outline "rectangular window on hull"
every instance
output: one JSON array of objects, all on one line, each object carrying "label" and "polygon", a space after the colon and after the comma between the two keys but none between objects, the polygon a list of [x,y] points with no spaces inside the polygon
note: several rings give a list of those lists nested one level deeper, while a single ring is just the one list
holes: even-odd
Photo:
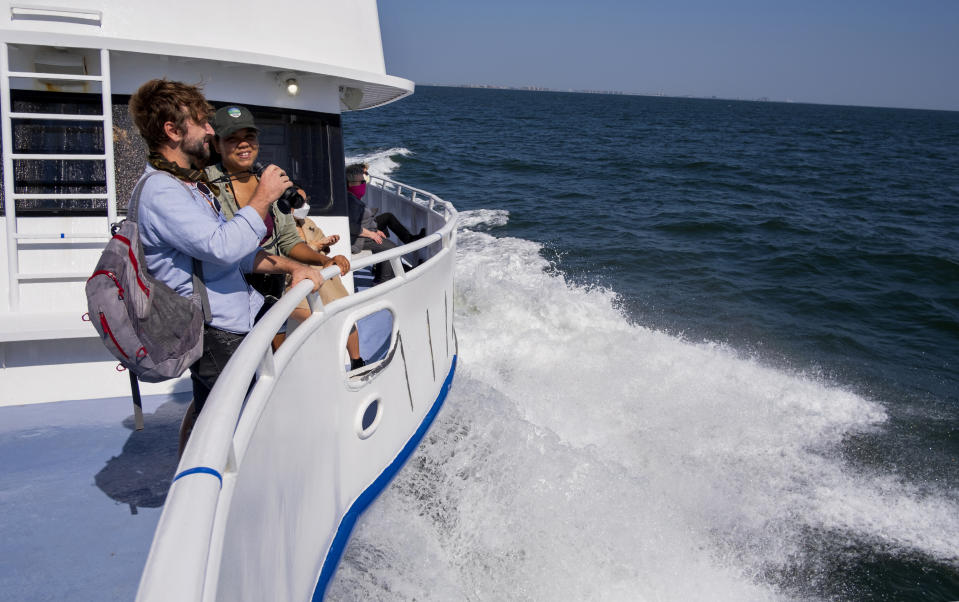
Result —
[{"label": "rectangular window on hull", "polygon": [[[344,158],[340,115],[249,106],[261,128],[260,162],[274,163],[284,168],[295,182],[310,194],[312,215],[346,215]],[[107,177],[104,160],[48,160],[24,159],[14,161],[15,192],[23,194],[107,194]],[[103,125],[95,121],[77,121],[14,119],[13,124],[13,152],[20,154],[98,155],[104,153]],[[112,108],[115,181],[118,210],[123,212],[137,180],[144,169],[147,148],[132,122],[127,107],[129,96],[114,95]],[[101,99],[99,94],[48,92],[13,90],[11,99],[13,112],[95,115],[101,114]],[[17,215],[106,215],[107,199],[59,198],[55,199],[17,199]],[[0,186],[0,211],[5,211],[6,199]],[[0,179],[4,175],[0,161]],[[218,107],[225,103],[213,102]]]}]

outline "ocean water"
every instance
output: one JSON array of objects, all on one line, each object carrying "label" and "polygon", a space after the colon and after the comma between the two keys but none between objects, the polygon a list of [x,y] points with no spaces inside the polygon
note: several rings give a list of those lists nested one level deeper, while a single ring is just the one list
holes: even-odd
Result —
[{"label": "ocean water", "polygon": [[414,96],[384,108],[343,116],[348,156],[370,161],[372,171],[436,193],[461,210],[455,303],[460,362],[452,393],[416,455],[359,523],[327,596],[336,600],[959,600],[959,113],[728,101],[421,87]]}]

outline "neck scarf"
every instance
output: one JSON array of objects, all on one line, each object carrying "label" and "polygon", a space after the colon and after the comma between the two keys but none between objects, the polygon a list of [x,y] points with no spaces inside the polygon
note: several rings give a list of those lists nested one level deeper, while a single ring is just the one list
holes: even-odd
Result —
[{"label": "neck scarf", "polygon": [[168,172],[175,176],[181,180],[193,183],[198,182],[204,182],[209,188],[215,197],[219,195],[219,187],[211,182],[205,171],[201,169],[193,169],[183,168],[174,162],[166,160],[159,152],[153,151],[148,154],[148,163],[156,169]]}]

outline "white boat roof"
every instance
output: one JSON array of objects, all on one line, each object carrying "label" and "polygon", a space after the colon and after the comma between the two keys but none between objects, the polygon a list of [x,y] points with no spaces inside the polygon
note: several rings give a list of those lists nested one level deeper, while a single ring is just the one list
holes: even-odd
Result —
[{"label": "white boat roof", "polygon": [[[221,63],[199,71],[208,73],[234,66],[251,67],[277,75],[291,71],[303,85],[313,78],[362,91],[359,100],[345,110],[373,108],[413,93],[414,82],[386,74],[376,0],[315,0],[308,3],[283,0],[266,3],[243,0],[220,5],[201,5],[183,0],[170,0],[161,4],[108,0],[60,0],[55,8],[41,8],[29,2],[0,2],[0,39],[11,44],[47,45],[56,48],[108,49],[113,53],[147,55],[173,62],[196,61]],[[113,93],[129,94],[146,79],[141,74],[137,79],[114,78]],[[310,109],[292,100],[276,106]]]}]

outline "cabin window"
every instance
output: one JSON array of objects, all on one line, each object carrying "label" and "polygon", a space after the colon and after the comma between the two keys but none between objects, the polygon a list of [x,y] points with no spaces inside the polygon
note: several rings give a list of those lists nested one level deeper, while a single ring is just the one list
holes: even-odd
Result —
[{"label": "cabin window", "polygon": [[[279,164],[311,196],[311,215],[346,215],[345,169],[340,115],[286,110],[248,105],[261,129],[261,162]],[[104,160],[34,160],[14,160],[15,192],[27,194],[107,194],[107,179]],[[103,123],[92,121],[29,120],[13,120],[13,149],[15,153],[34,154],[103,154]],[[129,96],[114,95],[112,110],[116,194],[118,210],[124,212],[129,198],[145,164],[146,146],[133,124],[127,108]],[[13,112],[94,115],[101,114],[102,100],[100,94],[11,90]],[[56,199],[18,199],[16,207],[18,215],[107,215],[107,199],[67,198]],[[0,206],[5,212],[6,200],[0,185]],[[4,175],[0,161],[0,179]],[[213,102],[215,107],[227,103]]]},{"label": "cabin window", "polygon": [[[340,115],[245,105],[252,113],[260,130],[259,140],[260,148],[258,160],[264,164],[274,163],[284,168],[292,180],[310,195],[311,215],[347,215],[344,155]],[[229,103],[213,101],[213,105],[218,108]]]},{"label": "cabin window", "polygon": [[[13,162],[15,178],[14,192],[25,194],[76,194],[81,195],[106,194],[105,163],[101,160],[50,160],[18,159]],[[12,123],[13,153],[79,155],[100,154],[104,153],[103,124],[93,121],[14,119]],[[89,115],[101,115],[102,102],[99,94],[41,92],[24,90],[11,90],[11,110],[16,113],[43,113]],[[17,213],[26,215],[67,213],[90,215],[106,215],[107,199],[66,198],[55,199],[21,199],[17,201]],[[5,192],[0,187],[0,203],[6,208]],[[0,165],[0,178],[4,174]]]}]

